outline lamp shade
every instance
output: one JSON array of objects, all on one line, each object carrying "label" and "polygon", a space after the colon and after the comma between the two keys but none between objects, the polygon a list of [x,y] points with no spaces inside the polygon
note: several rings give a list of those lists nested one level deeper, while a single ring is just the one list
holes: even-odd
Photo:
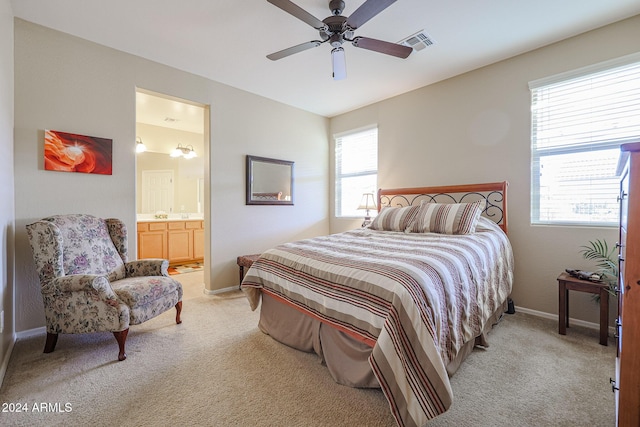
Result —
[{"label": "lamp shade", "polygon": [[359,207],[356,209],[363,210],[367,210],[376,209],[376,205],[375,198],[373,193],[363,193],[361,201]]}]

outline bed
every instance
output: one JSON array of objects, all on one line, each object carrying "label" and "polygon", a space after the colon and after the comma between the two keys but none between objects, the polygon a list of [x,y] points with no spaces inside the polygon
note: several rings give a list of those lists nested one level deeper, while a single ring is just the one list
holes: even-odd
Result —
[{"label": "bed", "polygon": [[513,281],[513,255],[507,235],[507,182],[482,184],[378,190],[378,214],[369,227],[285,244],[264,252],[248,271],[241,285],[253,311],[260,307],[259,328],[279,342],[303,351],[318,353],[336,382],[353,387],[381,387],[398,426],[420,426],[450,408],[453,397],[449,379],[476,345],[487,346],[487,333],[505,312]]}]

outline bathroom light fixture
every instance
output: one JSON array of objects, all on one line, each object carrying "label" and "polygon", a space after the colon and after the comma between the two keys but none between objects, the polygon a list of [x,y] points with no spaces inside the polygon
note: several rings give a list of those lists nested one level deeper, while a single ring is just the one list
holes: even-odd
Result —
[{"label": "bathroom light fixture", "polygon": [[183,146],[179,143],[177,147],[170,154],[171,157],[183,157],[186,159],[197,157],[197,155],[192,145]]},{"label": "bathroom light fixture", "polygon": [[136,137],[136,153],[142,153],[146,151],[146,147],[142,141],[140,137]]}]

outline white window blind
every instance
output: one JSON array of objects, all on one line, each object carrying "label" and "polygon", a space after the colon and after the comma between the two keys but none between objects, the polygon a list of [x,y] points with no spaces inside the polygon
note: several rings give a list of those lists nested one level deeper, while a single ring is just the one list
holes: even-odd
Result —
[{"label": "white window blind", "polygon": [[618,223],[619,207],[617,200],[619,189],[619,178],[615,176],[620,144],[640,137],[640,57],[636,56],[614,64],[602,64],[572,75],[530,83],[532,99],[532,178],[531,223],[536,224],[591,225],[614,225]]},{"label": "white window blind", "polygon": [[378,132],[377,127],[339,135],[335,137],[335,213],[337,217],[363,217],[365,212],[357,210],[364,193],[376,193],[377,189],[378,141]]}]

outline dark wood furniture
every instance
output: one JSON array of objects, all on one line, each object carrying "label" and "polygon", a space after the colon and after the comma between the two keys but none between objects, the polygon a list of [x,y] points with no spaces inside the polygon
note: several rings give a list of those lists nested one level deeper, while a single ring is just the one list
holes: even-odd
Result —
[{"label": "dark wood furniture", "polygon": [[566,329],[569,325],[569,290],[595,294],[600,296],[600,344],[606,346],[608,345],[609,291],[608,293],[609,284],[581,280],[572,276],[564,272],[557,277],[559,288],[559,334],[566,335]]},{"label": "dark wood furniture", "polygon": [[616,399],[616,418],[618,426],[640,426],[640,141],[622,145],[619,169],[621,179],[620,196],[619,276],[618,287],[618,299],[617,338],[616,378],[612,385]]},{"label": "dark wood furniture", "polygon": [[239,267],[239,285],[241,284],[244,277],[245,271],[244,273],[244,268],[250,268],[253,263],[260,257],[260,254],[253,254],[251,255],[245,255],[237,257],[237,264]]}]

